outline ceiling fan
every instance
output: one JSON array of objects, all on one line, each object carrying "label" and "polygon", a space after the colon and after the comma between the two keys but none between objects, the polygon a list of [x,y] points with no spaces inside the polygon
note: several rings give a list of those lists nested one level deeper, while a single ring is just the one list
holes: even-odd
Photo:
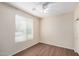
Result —
[{"label": "ceiling fan", "polygon": [[[50,5],[54,4],[56,2],[37,2],[37,8],[39,4],[41,7],[42,12],[41,10],[42,13],[47,13],[48,10]],[[36,8],[31,9],[34,10],[36,10]]]}]

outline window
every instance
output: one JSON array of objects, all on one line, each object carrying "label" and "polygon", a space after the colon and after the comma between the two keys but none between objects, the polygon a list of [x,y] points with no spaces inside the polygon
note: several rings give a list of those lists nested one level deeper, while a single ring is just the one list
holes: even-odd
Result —
[{"label": "window", "polygon": [[16,27],[15,38],[15,42],[20,42],[33,39],[33,20],[32,20],[28,18],[23,17],[18,15],[16,15],[15,20]]}]

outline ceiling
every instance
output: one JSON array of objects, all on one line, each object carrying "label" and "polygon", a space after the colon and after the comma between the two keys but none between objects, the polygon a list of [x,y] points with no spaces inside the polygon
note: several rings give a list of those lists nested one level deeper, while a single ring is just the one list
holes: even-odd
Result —
[{"label": "ceiling", "polygon": [[33,15],[36,16],[43,18],[43,17],[52,16],[59,15],[65,13],[70,12],[74,10],[76,5],[76,2],[8,2],[8,4],[15,7],[20,9]]}]

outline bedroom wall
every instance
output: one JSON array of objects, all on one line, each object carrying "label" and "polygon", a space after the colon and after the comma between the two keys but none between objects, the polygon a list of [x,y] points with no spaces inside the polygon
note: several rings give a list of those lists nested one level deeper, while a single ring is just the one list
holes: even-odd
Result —
[{"label": "bedroom wall", "polygon": [[[38,43],[39,41],[39,18],[37,18],[26,13],[24,13],[24,12],[14,8],[10,7],[7,5],[1,4],[0,2],[0,55],[12,55],[27,48],[32,46]],[[24,17],[29,17],[27,18],[33,19],[34,23],[34,36],[33,40],[29,40],[24,42],[18,43],[15,42],[15,15],[20,15]]]},{"label": "bedroom wall", "polygon": [[75,20],[79,18],[79,3],[78,3],[74,12],[74,32],[75,36],[74,43],[74,47],[75,53],[76,51],[79,55],[79,20],[77,21]]},{"label": "bedroom wall", "polygon": [[74,16],[73,12],[69,12],[71,13],[67,13],[60,15],[56,16],[52,16],[46,17],[41,20],[41,26],[40,24],[41,30],[41,34],[40,32],[41,38],[40,42],[43,42],[44,43],[53,45],[66,48],[71,49],[75,48],[74,47],[74,43],[73,45],[74,41],[74,37],[73,26],[73,20]]}]

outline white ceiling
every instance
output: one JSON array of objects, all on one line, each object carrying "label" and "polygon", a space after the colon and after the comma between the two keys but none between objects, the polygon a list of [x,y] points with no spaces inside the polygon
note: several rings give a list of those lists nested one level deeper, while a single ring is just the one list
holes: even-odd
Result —
[{"label": "white ceiling", "polygon": [[44,12],[44,9],[42,7],[43,4],[47,2],[10,2],[7,4],[9,4],[24,11],[36,16],[41,17],[52,16],[61,14],[73,11],[75,8],[76,2],[53,2],[49,3],[48,7],[47,5],[46,8],[46,12]]}]

